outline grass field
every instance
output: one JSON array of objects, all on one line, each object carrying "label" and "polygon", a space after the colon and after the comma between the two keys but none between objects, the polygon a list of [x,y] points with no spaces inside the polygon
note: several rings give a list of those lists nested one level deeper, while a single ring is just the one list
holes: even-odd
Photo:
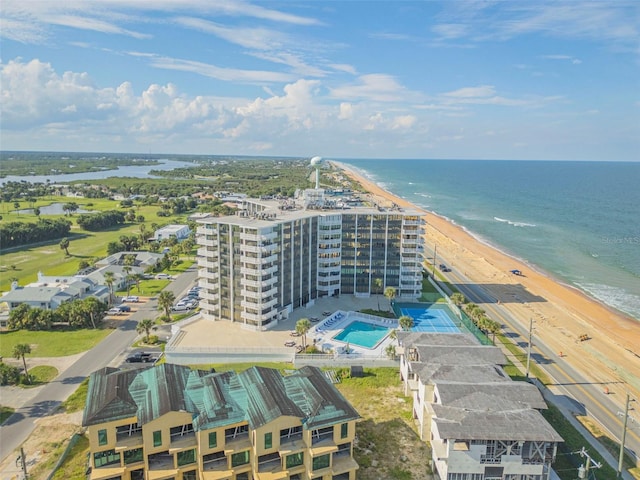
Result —
[{"label": "grass field", "polygon": [[92,348],[113,331],[109,329],[81,329],[83,330],[33,331],[22,330],[0,333],[0,356],[11,358],[13,355],[13,350],[16,344],[30,344],[32,351],[27,357],[57,357],[71,355],[83,352]]},{"label": "grass field", "polygon": [[39,365],[29,369],[29,376],[31,379],[31,384],[22,384],[19,386],[23,387],[28,388],[40,386],[49,382],[55,378],[59,373],[57,368],[51,366],[43,365]]},{"label": "grass field", "polygon": [[2,423],[13,414],[15,410],[13,408],[2,406],[0,406],[0,424]]},{"label": "grass field", "polygon": [[[69,250],[70,256],[66,257],[64,251],[59,248],[60,239],[33,245],[5,250],[0,255],[0,292],[9,290],[12,277],[17,278],[20,286],[36,281],[38,270],[48,275],[72,275],[77,273],[79,262],[106,257],[108,243],[119,240],[122,235],[139,235],[142,223],[128,223],[104,231],[92,232],[82,230],[76,223],[79,213],[72,216],[58,215],[47,215],[42,217],[51,219],[58,218],[66,218],[73,223],[69,237],[70,243]],[[120,202],[106,199],[74,199],[55,197],[50,200],[40,200],[34,205],[41,207],[60,202],[75,201],[82,209],[99,211],[114,210],[129,211],[120,207]],[[160,206],[135,206],[136,214],[145,217],[144,224],[147,232],[152,232],[151,223],[161,225],[186,222],[186,215],[175,215],[161,218],[157,216]],[[2,213],[2,222],[37,222],[37,217],[32,214],[16,214],[12,205],[2,204],[7,213]],[[21,202],[21,209],[30,208],[28,202]]]}]

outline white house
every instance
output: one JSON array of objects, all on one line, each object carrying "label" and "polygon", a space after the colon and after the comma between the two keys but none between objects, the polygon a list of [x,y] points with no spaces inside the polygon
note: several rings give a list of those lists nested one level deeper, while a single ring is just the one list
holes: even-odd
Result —
[{"label": "white house", "polygon": [[161,241],[165,239],[176,238],[179,242],[189,237],[191,231],[188,225],[183,225],[173,224],[161,228],[155,231],[153,238],[153,240],[157,241]]},{"label": "white house", "polygon": [[47,276],[38,271],[38,280],[22,288],[15,282],[11,285],[11,290],[0,297],[0,302],[6,302],[9,311],[24,303],[32,307],[50,310],[54,310],[62,303],[93,296],[104,302],[108,301],[108,289],[89,278],[77,276]]}]

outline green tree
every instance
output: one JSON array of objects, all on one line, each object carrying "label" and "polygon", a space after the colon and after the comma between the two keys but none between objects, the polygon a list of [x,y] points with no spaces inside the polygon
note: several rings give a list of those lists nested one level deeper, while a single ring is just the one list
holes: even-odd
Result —
[{"label": "green tree", "polygon": [[67,257],[69,256],[69,251],[68,251],[70,243],[68,238],[67,237],[63,237],[59,244],[60,248],[60,249],[64,250]]},{"label": "green tree", "polygon": [[392,360],[395,360],[396,358],[396,346],[392,344],[390,344],[385,348],[385,352],[388,358]]},{"label": "green tree", "polygon": [[171,318],[170,311],[171,313],[171,308],[175,300],[175,296],[172,291],[164,290],[158,295],[158,309],[165,311],[166,321],[171,323]]},{"label": "green tree", "polygon": [[392,311],[392,302],[393,300],[396,296],[396,289],[397,288],[389,286],[391,287],[386,287],[384,290],[384,295],[389,301],[389,311]]},{"label": "green tree", "polygon": [[457,306],[459,307],[466,303],[466,299],[463,294],[459,293],[460,292],[456,292],[452,294],[450,298],[453,303]]},{"label": "green tree", "polygon": [[14,308],[9,312],[8,325],[7,323],[8,328],[12,330],[16,330],[23,329],[27,323],[29,311],[32,309],[27,303],[23,303]]},{"label": "green tree", "polygon": [[375,278],[373,283],[377,300],[378,311],[380,311],[379,295],[383,290],[383,279],[381,278]]},{"label": "green tree", "polygon": [[113,286],[115,281],[115,277],[114,273],[110,271],[106,271],[104,274],[104,280],[109,289],[109,305],[111,305],[113,301]]},{"label": "green tree", "polygon": [[35,207],[33,210],[34,215],[38,218],[39,221],[40,217],[41,211],[39,207]]},{"label": "green tree", "polygon": [[401,329],[406,331],[410,330],[413,326],[414,325],[414,321],[412,317],[405,315],[404,315],[399,318],[399,325]]},{"label": "green tree", "polygon": [[149,340],[150,332],[154,325],[154,321],[150,319],[143,319],[137,324],[136,331],[139,333],[145,333],[145,343],[149,343]]},{"label": "green tree", "polygon": [[25,375],[27,383],[31,383],[29,378],[27,366],[25,356],[31,353],[31,348],[29,344],[16,344],[13,350],[13,354],[14,358],[18,359],[22,359],[24,367]]},{"label": "green tree", "polygon": [[101,320],[107,310],[107,305],[102,302],[95,297],[90,296],[82,300],[81,299],[82,304],[81,308],[83,312],[90,321],[93,328],[96,329],[97,327],[97,320]]},{"label": "green tree", "polygon": [[307,350],[306,349],[306,335],[311,328],[311,321],[307,318],[302,318],[297,321],[295,329],[298,334],[302,335],[303,341],[303,349]]}]

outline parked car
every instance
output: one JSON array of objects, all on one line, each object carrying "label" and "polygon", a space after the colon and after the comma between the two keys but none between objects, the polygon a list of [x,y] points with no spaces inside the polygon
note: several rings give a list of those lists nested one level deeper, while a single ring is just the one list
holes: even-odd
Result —
[{"label": "parked car", "polygon": [[188,311],[192,309],[192,307],[185,304],[177,304],[173,306],[171,310],[174,311]]},{"label": "parked car", "polygon": [[131,311],[130,307],[129,307],[125,305],[121,305],[121,306],[112,307],[107,311],[107,315],[120,315],[125,313]]},{"label": "parked car", "polygon": [[123,298],[123,302],[128,302],[135,303],[139,302],[139,297],[137,296],[127,296]]},{"label": "parked car", "polygon": [[143,352],[136,352],[126,358],[126,362],[129,363],[149,363],[154,361],[154,359],[151,353]]},{"label": "parked car", "polygon": [[172,279],[172,276],[168,274],[164,273],[159,273],[154,277],[157,279]]}]

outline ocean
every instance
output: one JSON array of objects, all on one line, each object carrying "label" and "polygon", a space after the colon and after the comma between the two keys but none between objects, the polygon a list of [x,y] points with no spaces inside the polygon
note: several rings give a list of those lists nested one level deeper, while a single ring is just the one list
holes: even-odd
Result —
[{"label": "ocean", "polygon": [[363,175],[388,191],[425,209],[447,218],[479,239],[525,262],[557,280],[578,288],[599,301],[640,320],[640,163],[622,162],[516,161],[460,160],[394,160],[336,159],[355,168]]}]

